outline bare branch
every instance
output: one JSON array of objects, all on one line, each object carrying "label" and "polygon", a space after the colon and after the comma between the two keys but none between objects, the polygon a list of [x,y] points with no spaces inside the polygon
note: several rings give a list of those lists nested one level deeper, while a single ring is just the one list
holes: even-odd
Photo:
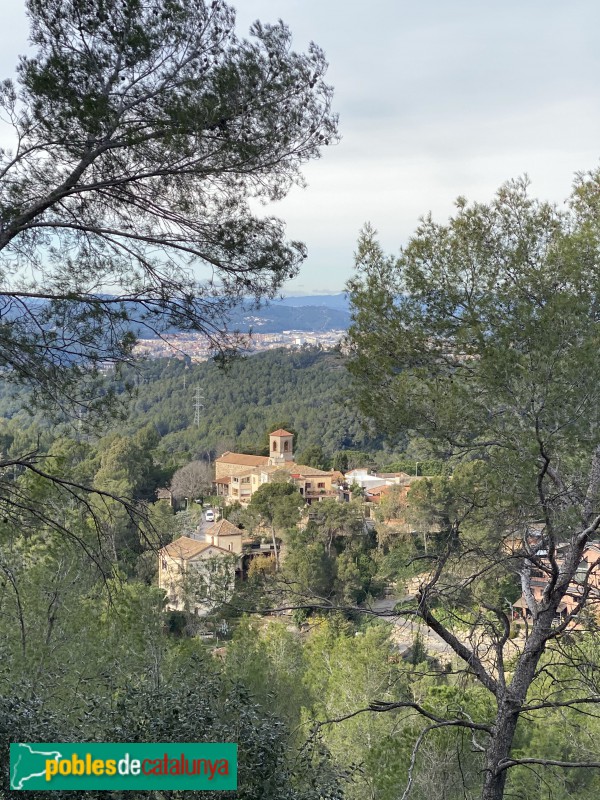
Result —
[{"label": "bare branch", "polygon": [[522,758],[518,759],[508,759],[500,762],[498,766],[497,773],[498,774],[511,767],[530,764],[539,764],[545,766],[554,766],[564,768],[591,768],[600,769],[600,761],[590,761],[574,762],[540,758]]}]

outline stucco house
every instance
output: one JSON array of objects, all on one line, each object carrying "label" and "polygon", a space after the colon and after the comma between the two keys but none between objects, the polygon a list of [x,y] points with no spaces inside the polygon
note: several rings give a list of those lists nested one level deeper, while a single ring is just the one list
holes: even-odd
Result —
[{"label": "stucco house", "polygon": [[[239,556],[233,549],[227,549],[210,541],[201,541],[183,536],[159,550],[159,568],[158,583],[167,595],[166,607],[170,610],[187,611],[200,615],[210,613],[214,608],[227,601],[233,593],[235,577]],[[227,537],[227,533],[211,537],[223,542]]]},{"label": "stucco house", "polygon": [[208,528],[204,533],[205,541],[220,548],[224,551],[240,555],[242,552],[242,543],[243,531],[225,519],[221,519]]},{"label": "stucco house", "polygon": [[[575,575],[558,609],[558,617],[562,619],[575,611],[586,589],[589,593],[585,605],[596,613],[600,613],[600,542],[591,541],[586,547]],[[539,549],[536,554],[542,563],[531,566],[529,581],[532,597],[536,603],[540,602],[549,579],[550,573],[550,563],[547,552]],[[523,593],[520,598],[512,605],[514,619],[526,619],[532,616],[526,597]],[[563,559],[562,552],[568,545],[558,545],[556,560],[559,567]]]}]

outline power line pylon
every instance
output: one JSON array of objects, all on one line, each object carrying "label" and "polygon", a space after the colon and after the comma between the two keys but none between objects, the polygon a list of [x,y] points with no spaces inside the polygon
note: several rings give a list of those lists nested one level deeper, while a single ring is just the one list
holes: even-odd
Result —
[{"label": "power line pylon", "polygon": [[200,386],[197,386],[195,390],[194,403],[194,423],[196,427],[200,427],[201,414],[201,410],[204,406],[202,402],[204,398],[202,394]]}]

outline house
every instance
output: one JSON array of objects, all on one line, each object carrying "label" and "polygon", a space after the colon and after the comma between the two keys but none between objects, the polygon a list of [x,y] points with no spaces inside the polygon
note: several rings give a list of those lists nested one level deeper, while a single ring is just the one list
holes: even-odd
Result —
[{"label": "house", "polygon": [[[379,504],[382,497],[389,493],[392,487],[390,484],[383,484],[370,489],[366,489],[364,495],[365,502],[371,502],[369,503]],[[405,487],[407,491],[402,494],[406,495],[408,491],[408,487]]]},{"label": "house", "polygon": [[269,464],[269,457],[265,456],[259,456],[237,453],[233,453],[228,451],[215,460],[215,477],[217,481],[223,477],[238,475],[245,472],[249,469]]},{"label": "house", "polygon": [[250,476],[250,485],[252,494],[262,485],[282,478],[295,484],[301,494],[308,503],[327,497],[337,497],[332,485],[333,477],[331,472],[307,466],[297,464],[291,460],[281,464],[272,464],[255,469]]},{"label": "house", "polygon": [[355,487],[359,487],[362,491],[362,495],[366,504],[379,504],[381,498],[388,494],[391,488],[395,486],[403,487],[400,493],[405,499],[412,484],[422,477],[412,476],[404,472],[385,473],[372,471],[367,468],[356,468],[345,473],[344,478],[340,484],[340,499],[348,502],[351,498]]},{"label": "house", "polygon": [[368,490],[381,486],[387,485],[387,480],[373,473],[367,468],[356,468],[345,473],[345,482],[350,485],[355,485],[363,489]]},{"label": "house", "polygon": [[[590,587],[587,604],[597,607],[600,602],[600,542],[589,542],[586,547],[574,578],[557,611],[558,619],[563,619],[568,615],[574,612],[582,597],[585,587]],[[536,554],[542,563],[532,565],[529,580],[532,596],[536,603],[540,602],[549,579],[550,565],[547,551],[538,549]],[[531,618],[531,612],[524,594],[512,605],[513,618],[517,620]],[[559,567],[564,559],[563,554],[569,544],[558,545],[556,560]],[[548,564],[547,570],[544,563]]]},{"label": "house", "polygon": [[[228,600],[233,593],[235,577],[239,556],[233,549],[227,549],[212,542],[201,541],[183,536],[159,550],[159,568],[158,583],[167,595],[166,609],[179,611],[187,610],[200,616],[209,613],[217,606]],[[212,536],[223,542],[229,533],[225,531],[220,535]]]},{"label": "house", "polygon": [[250,502],[252,495],[261,485],[282,479],[294,483],[308,504],[327,498],[337,498],[337,490],[333,484],[339,480],[340,472],[320,470],[309,466],[297,464],[294,460],[293,445],[293,434],[283,429],[279,429],[269,434],[269,456],[253,456],[228,452],[216,460],[216,474],[215,483],[217,494],[226,498],[228,502],[239,502],[245,505]]},{"label": "house", "polygon": [[269,465],[269,457],[235,453],[227,451],[220,457],[215,460],[215,486],[217,495],[244,503],[249,502],[251,492],[249,476],[256,467]]},{"label": "house", "polygon": [[204,534],[205,541],[220,548],[225,551],[239,555],[242,553],[242,541],[243,531],[225,519],[221,519],[206,530]]},{"label": "house", "polygon": [[365,490],[366,493],[383,486],[401,485],[402,486],[409,485],[416,480],[419,480],[415,476],[411,476],[404,472],[386,473],[380,473],[372,471],[367,468],[356,468],[345,473],[344,478],[344,482],[349,486],[355,485]]},{"label": "house", "polygon": [[187,500],[174,497],[170,489],[166,487],[156,489],[155,494],[157,501],[168,505],[176,511],[187,508]]}]

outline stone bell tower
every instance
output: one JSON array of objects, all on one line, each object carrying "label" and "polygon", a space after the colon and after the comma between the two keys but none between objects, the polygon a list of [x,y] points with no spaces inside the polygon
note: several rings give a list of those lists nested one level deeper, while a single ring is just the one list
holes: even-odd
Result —
[{"label": "stone bell tower", "polygon": [[269,452],[270,464],[275,465],[289,462],[293,462],[293,434],[282,429],[278,429],[270,434],[269,441]]}]

